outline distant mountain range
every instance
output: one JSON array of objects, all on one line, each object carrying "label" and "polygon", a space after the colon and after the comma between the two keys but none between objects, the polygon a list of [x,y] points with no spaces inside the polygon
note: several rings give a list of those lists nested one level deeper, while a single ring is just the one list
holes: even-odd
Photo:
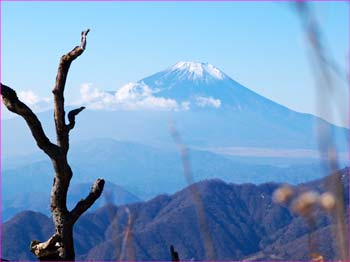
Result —
[{"label": "distant mountain range", "polygon": [[[18,183],[17,188],[15,184],[11,186],[7,183],[4,183],[4,191],[5,193],[2,198],[2,220],[5,222],[21,211],[26,210],[30,210],[40,212],[46,215],[50,215],[50,187],[44,188],[45,184],[41,185],[37,185],[37,180],[31,181],[27,178],[32,176],[26,172],[23,183]],[[110,181],[106,181],[103,194],[90,209],[91,211],[108,204],[122,205],[130,203],[141,202],[141,199],[119,186],[114,184]],[[75,183],[70,187],[67,202],[68,208],[73,208],[77,202],[87,196],[91,187],[92,183]],[[41,182],[50,181],[50,174],[43,173],[43,177],[47,177]],[[40,176],[39,172],[33,175]],[[18,181],[21,177],[21,173],[19,173],[20,178],[17,178]],[[10,194],[9,191],[13,191]]]},{"label": "distant mountain range", "polygon": [[[102,177],[107,180],[106,189],[101,198],[97,203],[97,207],[103,203],[108,191],[114,192],[114,203],[118,205],[137,201],[141,199],[146,200],[162,193],[174,193],[187,185],[183,172],[179,151],[165,149],[127,142],[122,142],[105,138],[72,143],[69,157],[74,173],[71,187],[68,193],[68,202],[70,206],[86,195],[96,177]],[[252,182],[259,183],[274,181],[296,184],[321,177],[323,173],[317,162],[308,162],[301,164],[297,163],[286,166],[276,166],[269,164],[263,164],[251,158],[248,162],[238,158],[229,157],[202,150],[190,149],[189,155],[194,181],[199,181],[212,178],[218,178],[229,182],[242,183]],[[21,159],[15,158],[4,163],[2,174],[2,187],[3,197],[2,201],[3,219],[7,220],[20,211],[28,209],[46,214],[49,212],[49,196],[51,189],[53,177],[52,163],[41,154],[34,154]],[[120,198],[120,194],[125,196]]]},{"label": "distant mountain range", "polygon": [[[207,228],[215,248],[216,258],[220,260],[309,260],[308,234],[309,229],[304,219],[295,215],[286,207],[276,204],[272,200],[273,191],[280,186],[275,183],[270,183],[258,185],[250,184],[239,185],[227,183],[217,179],[203,181],[192,185],[172,195],[160,195],[149,201],[122,206],[109,205],[84,215],[75,226],[76,253],[79,260],[116,260],[120,259],[137,260],[170,260],[169,246],[173,244],[183,260],[202,260],[207,258],[203,242],[203,225],[197,221],[204,221],[199,218],[193,200],[193,192],[197,192],[200,196]],[[35,259],[30,253],[28,247],[31,239],[45,240],[53,231],[52,223],[49,218],[39,213],[26,211],[17,215],[9,221],[3,224],[2,233],[2,254],[4,258],[12,260],[22,260]],[[317,251],[328,260],[338,259],[336,249],[334,237],[331,233],[333,225],[329,216],[320,210],[316,210],[314,214],[316,219],[316,226],[313,232],[317,245]],[[308,183],[295,186],[294,190],[298,192],[312,189],[318,192],[324,192],[329,184],[329,180],[325,178]],[[347,208],[349,204],[349,168],[340,171],[341,178],[344,186],[344,195]],[[128,241],[124,239],[124,233],[129,218],[127,208],[131,217],[131,237]]]}]

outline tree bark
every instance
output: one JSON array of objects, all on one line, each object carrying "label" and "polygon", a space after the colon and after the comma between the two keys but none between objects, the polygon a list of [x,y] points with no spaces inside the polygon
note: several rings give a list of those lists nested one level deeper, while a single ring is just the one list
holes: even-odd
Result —
[{"label": "tree bark", "polygon": [[50,207],[55,228],[55,232],[51,238],[42,243],[36,240],[31,242],[30,249],[40,260],[67,261],[71,261],[75,259],[73,232],[73,226],[80,216],[99,198],[102,193],[104,185],[104,180],[99,178],[93,185],[89,194],[86,198],[78,202],[70,212],[67,208],[67,193],[73,173],[67,159],[67,155],[69,148],[69,132],[75,127],[75,118],[86,107],[81,107],[68,113],[69,124],[65,123],[64,98],[64,90],[69,69],[72,62],[84,52],[86,45],[86,37],[89,31],[89,29],[81,33],[81,42],[80,46],[76,46],[73,50],[62,56],[59,65],[55,85],[53,89],[54,101],[54,116],[57,140],[57,144],[52,143],[46,135],[39,120],[29,107],[19,100],[15,91],[6,85],[1,84],[1,92],[3,104],[11,111],[23,117],[29,127],[38,147],[48,155],[52,162],[55,173],[50,199]]}]

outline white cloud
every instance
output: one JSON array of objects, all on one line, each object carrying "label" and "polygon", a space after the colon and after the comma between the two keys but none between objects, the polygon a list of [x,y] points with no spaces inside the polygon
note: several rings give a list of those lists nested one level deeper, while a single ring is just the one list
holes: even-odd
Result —
[{"label": "white cloud", "polygon": [[208,97],[198,96],[194,99],[196,100],[196,105],[197,105],[201,107],[211,106],[212,107],[219,108],[221,105],[221,101],[218,99],[212,98],[214,97]]},{"label": "white cloud", "polygon": [[185,101],[181,103],[181,108],[184,110],[189,110],[190,108],[190,102],[189,101]]},{"label": "white cloud", "polygon": [[155,97],[150,87],[143,83],[129,83],[118,89],[115,93],[110,92],[101,91],[87,83],[82,85],[80,89],[81,99],[78,103],[83,104],[92,109],[117,110],[121,109],[124,110],[137,110],[141,109],[146,110],[174,110],[176,111],[189,109],[189,102],[183,102],[179,104],[178,102],[172,99],[161,97]]},{"label": "white cloud", "polygon": [[[80,99],[70,105],[86,106],[88,108],[98,110],[152,110],[175,111],[181,111],[190,110],[191,103],[188,101],[177,101],[173,99],[157,96],[154,95],[159,91],[151,89],[147,84],[140,82],[142,83],[129,83],[121,87],[115,92],[102,91],[95,87],[90,83],[82,84],[80,88]],[[38,112],[47,110],[53,108],[53,98],[43,97],[39,96],[31,90],[18,91],[18,98],[29,106],[33,111]],[[210,107],[219,108],[221,105],[221,101],[212,97],[196,96],[194,102],[198,107]]]},{"label": "white cloud", "polygon": [[49,110],[47,109],[52,108],[52,103],[53,99],[52,98],[44,97],[40,97],[37,95],[31,90],[25,90],[23,91],[19,91],[18,94],[18,98],[24,103],[32,109],[32,110],[37,112],[40,111]]}]

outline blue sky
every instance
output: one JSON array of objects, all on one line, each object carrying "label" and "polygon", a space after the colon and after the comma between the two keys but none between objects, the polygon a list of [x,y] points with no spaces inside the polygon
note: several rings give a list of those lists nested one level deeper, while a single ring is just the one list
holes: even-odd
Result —
[{"label": "blue sky", "polygon": [[[60,56],[79,43],[81,29],[90,28],[87,50],[72,66],[67,84],[67,102],[79,99],[79,87],[85,83],[91,83],[100,90],[115,90],[126,83],[136,81],[170,66],[181,60],[199,61],[213,64],[235,80],[258,93],[295,110],[316,114],[315,107],[316,94],[312,72],[308,59],[308,48],[305,35],[291,3],[223,2],[40,2],[2,2],[1,40],[2,48],[2,81],[19,91],[33,91],[38,97],[50,97]],[[346,73],[348,71],[349,45],[349,5],[345,2],[315,2],[312,6],[321,24],[326,46],[333,58]],[[348,106],[346,81],[337,81],[338,98],[337,103],[342,105],[342,111],[347,110]],[[330,119],[338,124],[347,125],[345,121]],[[4,117],[9,115],[6,111]]]}]

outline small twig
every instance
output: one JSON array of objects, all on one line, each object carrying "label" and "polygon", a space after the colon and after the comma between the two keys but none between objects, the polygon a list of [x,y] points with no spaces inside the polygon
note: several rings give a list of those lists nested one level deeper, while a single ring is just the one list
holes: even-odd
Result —
[{"label": "small twig", "polygon": [[68,130],[72,130],[74,128],[75,124],[75,118],[79,113],[85,109],[85,107],[80,107],[80,108],[72,110],[68,113],[68,117],[69,123],[67,126]]},{"label": "small twig", "polygon": [[206,258],[204,259],[211,260],[216,260],[216,254],[213,241],[210,233],[208,224],[203,203],[199,192],[196,185],[193,184],[193,177],[188,154],[188,149],[183,143],[180,135],[173,124],[170,128],[171,135],[180,152],[183,168],[185,178],[189,186],[190,192],[191,193],[197,215],[200,230],[204,244],[204,248],[206,253]]},{"label": "small twig", "polygon": [[81,36],[81,46],[80,46],[84,51],[86,47],[86,37],[90,30],[91,29],[86,29],[88,30],[82,31]]}]

